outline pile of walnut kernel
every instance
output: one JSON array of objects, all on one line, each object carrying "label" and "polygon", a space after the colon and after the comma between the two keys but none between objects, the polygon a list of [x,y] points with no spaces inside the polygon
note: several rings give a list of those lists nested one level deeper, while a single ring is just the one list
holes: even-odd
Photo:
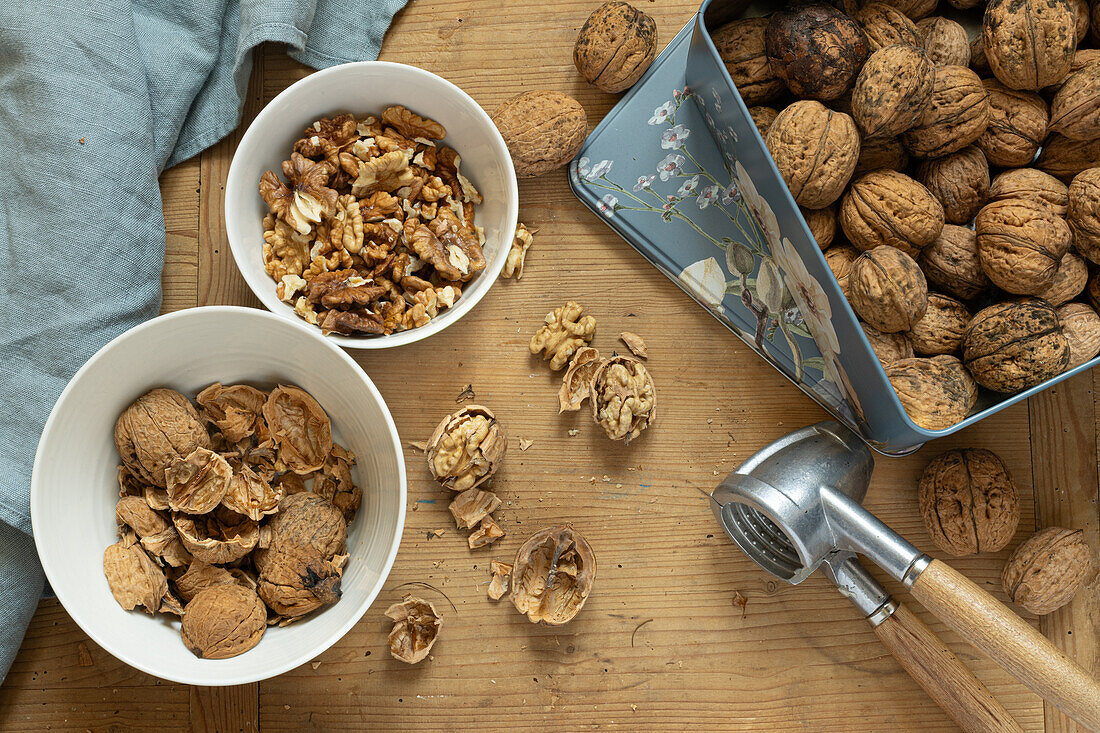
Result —
[{"label": "pile of walnut kernel", "polygon": [[244,384],[225,386],[215,382],[197,395],[198,409],[185,395],[170,389],[154,389],[139,398],[117,418],[114,437],[121,461],[118,471],[120,497],[116,510],[120,539],[104,551],[104,571],[115,600],[127,611],[141,606],[150,614],[161,612],[182,617],[181,634],[185,645],[200,658],[220,659],[238,655],[257,645],[268,625],[285,625],[340,599],[348,527],[361,503],[361,493],[350,474],[356,456],[332,440],[330,419],[321,406],[301,388],[281,385],[268,393]]},{"label": "pile of walnut kernel", "polygon": [[423,326],[459,299],[464,285],[485,268],[484,234],[475,223],[475,206],[483,201],[475,186],[460,173],[460,156],[455,150],[438,142],[446,136],[446,128],[399,105],[386,108],[379,117],[342,114],[314,122],[293,145],[292,156],[281,165],[285,181],[271,170],[262,174],[258,191],[271,210],[264,220],[263,259],[266,271],[276,283],[278,298],[292,305],[299,316],[328,333],[348,335],[383,335]]}]

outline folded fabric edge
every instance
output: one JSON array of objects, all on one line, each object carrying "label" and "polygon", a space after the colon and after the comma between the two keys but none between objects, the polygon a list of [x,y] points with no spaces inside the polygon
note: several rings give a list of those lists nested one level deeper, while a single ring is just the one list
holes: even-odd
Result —
[{"label": "folded fabric edge", "polygon": [[4,522],[0,522],[0,684],[4,680],[21,646],[24,636],[41,598],[45,582],[32,537]]}]

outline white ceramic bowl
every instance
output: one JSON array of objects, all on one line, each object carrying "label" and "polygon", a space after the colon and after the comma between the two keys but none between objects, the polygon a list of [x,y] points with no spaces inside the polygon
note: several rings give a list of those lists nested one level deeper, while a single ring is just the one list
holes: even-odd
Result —
[{"label": "white ceramic bowl", "polygon": [[308,328],[320,331],[297,316],[290,305],[277,299],[274,282],[265,272],[262,261],[262,220],[269,210],[258,193],[258,180],[266,170],[280,171],[281,162],[289,157],[293,143],[301,137],[303,129],[319,118],[348,111],[358,116],[380,113],[387,105],[402,104],[418,114],[440,121],[448,131],[444,142],[460,153],[462,170],[483,195],[484,203],[477,207],[476,223],[484,228],[487,267],[465,286],[457,303],[421,327],[385,336],[354,337],[331,335],[327,338],[348,348],[378,349],[408,344],[439,332],[469,312],[490,289],[504,265],[518,219],[518,192],[514,169],[506,145],[486,112],[465,92],[439,76],[413,66],[378,61],[343,64],[311,74],[280,93],[258,115],[242,137],[231,164],[226,185],[225,214],[228,239],[236,264],[252,290],[268,310]]},{"label": "white ceramic bowl", "polygon": [[[31,513],[36,545],[50,585],[69,614],[94,641],[119,659],[151,675],[181,683],[211,686],[241,684],[272,677],[307,662],[334,644],[359,620],[380,591],[397,553],[404,522],[406,488],[404,462],[398,434],[384,401],[368,377],[345,352],[320,337],[262,310],[232,307],[210,307],[185,310],[151,320],[119,336],[96,353],[69,382],[49,416],[36,454],[31,487]],[[136,397],[157,386],[171,387],[191,396],[213,381],[271,386],[293,382],[312,394],[331,416],[335,438],[358,456],[354,475],[363,490],[363,504],[349,528],[347,563],[339,602],[294,625],[268,629],[256,648],[228,660],[202,660],[187,650],[180,637],[178,620],[122,609],[112,597],[101,566],[104,549],[117,540],[114,508],[118,498],[116,471],[119,459],[112,437],[116,418]]]}]

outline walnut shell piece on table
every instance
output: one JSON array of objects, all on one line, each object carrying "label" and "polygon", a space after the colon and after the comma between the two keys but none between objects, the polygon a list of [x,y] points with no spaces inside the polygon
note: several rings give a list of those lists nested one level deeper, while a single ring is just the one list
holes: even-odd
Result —
[{"label": "walnut shell piece on table", "polygon": [[506,100],[493,112],[492,119],[503,137],[511,155],[518,178],[533,178],[565,165],[579,151],[587,133],[587,119],[583,108],[574,98],[556,91],[528,91]]},{"label": "walnut shell piece on table", "polygon": [[939,157],[958,151],[976,141],[987,127],[990,117],[989,95],[977,74],[964,66],[944,66],[936,69],[931,96],[916,124],[902,135],[902,139],[908,150],[915,156],[929,158]]},{"label": "walnut shell piece on table", "polygon": [[982,26],[982,36],[987,58],[994,75],[1009,88],[1036,91],[1061,81],[1067,75],[1076,47],[1076,14],[1071,0],[990,0],[985,9]]},{"label": "walnut shell piece on table", "polygon": [[1061,85],[1051,101],[1049,131],[1074,140],[1091,140],[1100,137],[1100,63],[1095,62],[1070,74]]},{"label": "walnut shell piece on table", "polygon": [[918,483],[918,501],[925,527],[936,546],[953,556],[962,556],[999,551],[1011,541],[1020,520],[1020,507],[1017,487],[1001,459],[993,451],[967,448],[947,451],[935,457],[924,469]]},{"label": "walnut shell piece on table", "polygon": [[936,293],[929,293],[928,298],[928,307],[921,319],[914,324],[907,334],[916,354],[926,356],[956,353],[961,346],[971,315],[965,305],[955,299]]},{"label": "walnut shell piece on table", "polygon": [[917,31],[921,38],[922,46],[935,66],[958,66],[969,67],[971,55],[970,41],[966,30],[956,21],[938,16],[923,19],[916,23]]},{"label": "walnut shell piece on table", "polygon": [[194,514],[204,514],[211,511],[220,504],[228,489],[233,472],[227,461],[220,455],[206,448],[198,448],[184,459],[177,459],[165,472],[169,505],[173,511]]},{"label": "walnut shell piece on table", "polygon": [[1054,280],[1050,287],[1036,295],[1056,307],[1060,306],[1075,298],[1085,290],[1088,280],[1088,266],[1083,258],[1072,252],[1068,252],[1062,259],[1055,274]]},{"label": "walnut shell piece on table", "polygon": [[860,69],[870,53],[870,47],[866,34],[852,17],[825,3],[816,2],[789,6],[772,14],[765,35],[766,50],[771,68],[793,94],[802,99],[830,100],[839,97],[850,89]]},{"label": "walnut shell piece on table", "polygon": [[210,437],[194,407],[186,397],[175,390],[161,388],[145,393],[122,412],[115,424],[114,440],[123,464],[135,476],[147,484],[163,489],[166,485],[165,470],[178,459],[185,458],[199,448],[210,448]]},{"label": "walnut shell piece on table", "polygon": [[598,7],[586,20],[575,42],[573,57],[576,68],[587,81],[605,92],[616,93],[631,87],[650,66],[657,53],[658,37],[656,24],[652,17],[627,3],[613,0]]},{"label": "walnut shell piece on table", "polygon": [[1068,303],[1057,309],[1063,332],[1069,345],[1070,357],[1066,370],[1072,369],[1089,361],[1100,353],[1100,315],[1089,305],[1082,303]]},{"label": "walnut shell piece on table", "polygon": [[916,25],[899,9],[883,2],[867,2],[855,14],[854,18],[866,33],[872,52],[891,46],[899,44],[921,47],[921,40]]},{"label": "walnut shell piece on table", "polygon": [[1020,295],[1038,294],[1051,286],[1062,258],[1068,251],[1074,237],[1067,222],[1042,204],[1022,199],[1012,199],[990,203],[979,211],[974,221],[979,255],[983,269],[994,284],[1009,293]]},{"label": "walnut shell piece on table", "polygon": [[999,303],[979,311],[971,320],[963,343],[963,361],[978,383],[982,386],[999,393],[1015,393],[1038,384],[1063,372],[1070,361],[1069,344],[1062,330],[1057,312],[1049,303],[1037,298],[1026,298],[1018,300]]},{"label": "walnut shell piece on table", "polygon": [[859,323],[880,363],[884,366],[902,359],[910,358],[914,356],[913,346],[906,332],[884,333],[866,323]]},{"label": "walnut shell piece on table", "polygon": [[896,137],[917,124],[932,94],[936,68],[922,49],[909,45],[893,45],[874,52],[858,75],[852,93],[852,116],[867,139]]},{"label": "walnut shell piece on table", "polygon": [[861,140],[860,154],[853,176],[858,177],[865,173],[881,169],[887,169],[897,171],[903,171],[908,168],[909,156],[899,138],[873,138]]},{"label": "walnut shell piece on table", "polygon": [[922,318],[928,306],[928,292],[926,278],[915,261],[903,252],[893,247],[883,246],[864,253],[853,263],[849,279],[850,301],[853,308],[862,319],[875,328],[885,333],[908,331]]},{"label": "walnut shell piece on table", "polygon": [[852,265],[860,254],[859,250],[846,243],[840,243],[832,245],[824,254],[825,260],[837,281],[845,297],[850,299],[850,276]]},{"label": "walnut shell piece on table", "polygon": [[588,345],[595,335],[596,321],[592,315],[583,315],[583,306],[569,300],[566,304],[551,311],[545,316],[544,323],[530,340],[529,349],[532,354],[542,353],[543,357],[550,362],[550,368],[556,371],[564,367],[578,350]]},{"label": "walnut shell piece on table", "polygon": [[559,414],[569,411],[576,411],[580,409],[584,401],[589,398],[592,378],[601,362],[599,350],[592,347],[584,347],[576,351],[563,377],[561,386],[558,393],[559,403]]},{"label": "walnut shell piece on table", "polygon": [[1011,89],[995,79],[983,79],[982,83],[989,96],[990,117],[986,129],[974,143],[983,151],[991,164],[1004,167],[1026,166],[1032,161],[1046,137],[1049,121],[1049,111],[1046,101],[1035,92]]},{"label": "walnut shell piece on table", "polygon": [[428,441],[427,456],[428,467],[434,479],[450,490],[460,492],[478,486],[491,478],[501,465],[507,448],[507,439],[493,412],[485,406],[471,404],[442,419]]},{"label": "walnut shell piece on table", "polygon": [[1075,176],[1067,191],[1067,213],[1068,221],[1074,235],[1074,243],[1077,251],[1094,263],[1100,264],[1100,168],[1090,168]]},{"label": "walnut shell piece on table", "polygon": [[893,246],[914,258],[938,237],[945,223],[944,208],[927,188],[910,177],[896,171],[878,170],[866,174],[855,180],[843,195],[838,217],[845,235],[852,244],[863,251],[871,250],[881,245]]},{"label": "walnut shell piece on table", "polygon": [[415,664],[426,658],[437,640],[442,624],[442,618],[430,602],[409,594],[404,597],[402,602],[391,605],[384,614],[395,622],[388,636],[388,640],[391,656],[400,661],[410,664]]},{"label": "walnut shell piece on table", "polygon": [[112,595],[124,610],[131,610],[140,605],[150,614],[154,614],[160,607],[161,600],[168,592],[167,580],[163,571],[142,547],[124,539],[106,548],[103,558],[103,567]]},{"label": "walnut shell piece on table", "polygon": [[770,103],[781,95],[785,87],[783,80],[777,75],[770,65],[766,49],[766,32],[769,22],[768,18],[749,18],[730,21],[711,33],[712,41],[746,106],[752,106]]},{"label": "walnut shell piece on table", "polygon": [[1037,615],[1048,614],[1069,603],[1080,588],[1093,577],[1095,570],[1094,551],[1089,547],[1082,530],[1074,530],[1058,527],[1048,527],[1037,532],[1024,541],[1009,557],[1002,572],[1002,585],[1010,600]]},{"label": "walnut shell piece on table", "polygon": [[1057,134],[1051,134],[1044,142],[1035,166],[1048,174],[1067,182],[1086,169],[1100,166],[1100,139],[1085,141],[1073,140]]},{"label": "walnut shell piece on table", "polygon": [[179,513],[173,514],[173,523],[183,545],[195,558],[211,564],[222,564],[234,562],[244,557],[256,547],[259,541],[259,529],[256,522],[236,513],[223,509],[203,515],[192,515]]},{"label": "walnut shell piece on table", "polygon": [[970,300],[992,285],[982,268],[978,253],[976,236],[973,230],[962,226],[947,224],[933,243],[921,251],[918,262],[930,285],[963,300]]},{"label": "walnut shell piece on table", "polygon": [[255,647],[261,639],[267,627],[267,609],[255,591],[236,584],[224,584],[204,588],[185,606],[181,628],[181,635],[185,646],[197,656],[206,659],[224,659],[237,656]]},{"label": "walnut shell piece on table", "polygon": [[458,493],[448,507],[459,528],[472,529],[483,519],[490,515],[500,507],[501,501],[494,493],[474,488]]},{"label": "walnut shell piece on table", "polygon": [[853,119],[844,113],[836,112],[813,100],[801,100],[793,103],[783,110],[770,126],[766,140],[767,147],[796,202],[801,206],[812,209],[826,208],[837,200],[849,182],[859,156],[859,135]]},{"label": "walnut shell piece on table", "polygon": [[527,539],[518,549],[512,571],[512,600],[517,610],[526,615],[529,621],[555,626],[567,623],[579,613],[591,592],[597,572],[596,558],[587,540],[569,524],[541,529]]},{"label": "walnut shell piece on table", "polygon": [[475,530],[467,538],[468,545],[471,550],[490,545],[505,536],[505,531],[495,522],[491,516],[485,516]]},{"label": "walnut shell piece on table", "polygon": [[970,393],[952,367],[935,358],[914,358],[902,359],[883,367],[905,411],[915,424],[928,430],[939,430],[946,429],[965,419],[973,404]]},{"label": "walnut shell piece on table", "polygon": [[513,565],[494,560],[490,564],[491,580],[487,592],[489,597],[493,600],[499,600],[509,589],[510,581]]},{"label": "walnut shell piece on table", "polygon": [[614,356],[601,362],[592,377],[590,392],[593,418],[611,440],[622,440],[627,443],[636,438],[656,420],[656,390],[651,374],[641,362],[631,357],[623,356]]},{"label": "walnut shell piece on table", "polygon": [[321,469],[332,448],[331,421],[324,409],[310,394],[295,386],[278,385],[270,394],[263,407],[263,415],[278,448],[279,456],[291,471],[304,475]]},{"label": "walnut shell piece on table", "polygon": [[1055,177],[1034,168],[1020,168],[1001,172],[992,181],[989,194],[989,202],[1013,199],[1024,199],[1046,205],[1058,216],[1066,216],[1069,203],[1069,195],[1067,185]]},{"label": "walnut shell piece on table", "polygon": [[969,223],[987,201],[991,185],[989,167],[985,157],[979,148],[972,145],[946,156],[923,161],[918,167],[915,176],[942,204],[946,223],[960,225]]}]

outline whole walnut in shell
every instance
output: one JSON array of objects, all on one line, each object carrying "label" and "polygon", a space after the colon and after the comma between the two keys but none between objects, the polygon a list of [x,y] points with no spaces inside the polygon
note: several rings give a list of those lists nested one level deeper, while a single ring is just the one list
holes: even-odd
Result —
[{"label": "whole walnut in shell", "polygon": [[844,194],[839,211],[839,220],[845,234],[852,244],[862,250],[870,250],[881,245],[890,245],[914,257],[938,237],[944,225],[945,218],[943,207],[928,189],[910,177],[896,171],[878,170],[866,174],[855,180]]},{"label": "whole walnut in shell", "polygon": [[984,42],[980,32],[970,43],[970,68],[984,78],[992,73],[985,53]]},{"label": "whole walnut in shell", "polygon": [[923,48],[935,66],[969,66],[971,54],[970,41],[966,31],[958,22],[939,16],[922,19],[915,25],[921,38]]},{"label": "whole walnut in shell", "polygon": [[627,443],[636,438],[656,420],[656,391],[652,376],[641,362],[631,357],[623,356],[614,356],[601,362],[592,377],[590,396],[594,419],[611,440],[622,440]]},{"label": "whole walnut in shell", "polygon": [[913,325],[908,334],[915,354],[930,356],[956,353],[961,346],[971,314],[963,304],[952,298],[936,293],[929,293],[928,298],[928,306],[922,318]]},{"label": "whole walnut in shell", "polygon": [[1063,332],[1069,345],[1070,357],[1066,370],[1072,369],[1093,359],[1100,351],[1100,315],[1089,305],[1082,303],[1068,303],[1057,309]]},{"label": "whole walnut in shell", "polygon": [[873,52],[897,44],[905,44],[918,47],[922,44],[915,24],[899,9],[882,2],[868,2],[861,7],[854,17],[866,34]]},{"label": "whole walnut in shell", "polygon": [[173,390],[161,388],[152,390],[141,396],[120,415],[115,425],[114,440],[123,464],[137,477],[145,483],[161,488],[166,487],[165,470],[178,459],[183,459],[199,448],[210,448],[210,437],[191,402],[183,395]]},{"label": "whole walnut in shell", "polygon": [[837,225],[836,213],[833,207],[819,209],[810,209],[800,208],[800,212],[804,219],[815,241],[820,249],[825,250],[832,244],[836,233]]},{"label": "whole walnut in shell", "polygon": [[1100,139],[1084,141],[1073,140],[1057,134],[1051,134],[1044,142],[1038,158],[1035,162],[1036,167],[1045,172],[1064,181],[1068,181],[1086,169],[1100,166]]},{"label": "whole walnut in shell", "polygon": [[1092,63],[1070,74],[1061,85],[1051,101],[1049,131],[1074,140],[1091,140],[1100,137],[1100,63]]},{"label": "whole walnut in shell", "polygon": [[990,187],[990,177],[989,166],[983,153],[976,146],[968,146],[953,154],[924,161],[918,167],[914,175],[937,199],[942,204],[946,223],[964,225],[971,221],[988,199]]},{"label": "whole walnut in shell", "polygon": [[902,171],[908,167],[909,161],[909,155],[899,138],[873,138],[862,140],[860,150],[860,155],[853,175],[858,177],[865,173],[876,170],[883,169]]},{"label": "whole walnut in shell", "polygon": [[956,449],[940,454],[925,467],[918,484],[918,500],[923,521],[931,539],[942,550],[954,556],[962,556],[999,551],[1011,541],[1020,520],[1020,507],[1017,486],[1000,458],[993,452],[983,449]]},{"label": "whole walnut in shell", "polygon": [[112,595],[123,609],[131,610],[140,605],[151,615],[160,608],[162,598],[168,593],[168,585],[163,571],[141,546],[134,543],[132,534],[130,540],[124,539],[106,548],[103,558],[103,568]]},{"label": "whole walnut in shell", "polygon": [[1088,281],[1088,267],[1084,259],[1072,252],[1068,252],[1062,259],[1055,274],[1054,280],[1050,287],[1036,295],[1056,307],[1057,307],[1075,298],[1084,291]]},{"label": "whole walnut in shell", "polygon": [[581,105],[573,98],[556,91],[528,91],[506,100],[493,113],[492,120],[502,135],[511,155],[517,178],[533,178],[565,165],[579,150],[587,134],[587,118]]},{"label": "whole walnut in shell", "polygon": [[983,269],[994,284],[1007,292],[1015,294],[1036,294],[1046,289],[1052,284],[1060,262],[1072,243],[1072,233],[1067,223],[1042,204],[1022,199],[1011,199],[987,204],[975,217],[975,227],[979,255]]},{"label": "whole walnut in shell", "polygon": [[1058,216],[1066,216],[1069,202],[1068,188],[1065,183],[1042,171],[1030,167],[1003,171],[995,177],[991,184],[989,198],[990,202],[1014,199],[1024,199],[1046,205]]},{"label": "whole walnut in shell", "polygon": [[987,127],[990,117],[989,96],[978,75],[964,66],[944,66],[936,69],[931,96],[916,124],[903,134],[902,139],[910,153],[918,157],[935,158],[958,151],[977,140]]},{"label": "whole walnut in shell", "polygon": [[893,45],[874,52],[858,75],[852,93],[852,116],[867,138],[885,138],[898,136],[918,123],[932,94],[936,68],[923,50],[911,45]]},{"label": "whole walnut in shell", "polygon": [[298,387],[280,385],[270,393],[262,411],[272,437],[278,447],[279,456],[291,471],[303,475],[321,469],[332,448],[331,423],[327,413],[311,395]]},{"label": "whole walnut in shell", "polygon": [[620,92],[632,86],[649,67],[656,55],[658,35],[656,25],[652,17],[627,3],[613,0],[598,7],[588,18],[582,27],[575,43],[573,57],[576,68],[587,81],[602,90],[611,93]]},{"label": "whole walnut in shell", "polygon": [[432,477],[452,491],[461,492],[479,485],[490,479],[500,466],[507,448],[507,439],[493,412],[484,406],[471,404],[444,418],[436,428],[428,442],[427,455],[428,464]]},{"label": "whole walnut in shell", "polygon": [[530,622],[556,626],[567,623],[579,613],[591,592],[597,569],[595,556],[587,540],[569,524],[539,530],[518,548],[512,572],[512,600],[517,610],[526,615]]},{"label": "whole walnut in shell", "polygon": [[1046,137],[1049,120],[1048,104],[1035,92],[1011,89],[995,79],[984,79],[982,83],[988,93],[990,113],[988,125],[975,142],[991,164],[1004,167],[1026,166],[1032,161]]},{"label": "whole walnut in shell", "polygon": [[926,278],[916,262],[902,251],[890,246],[882,246],[864,253],[853,263],[849,282],[851,306],[861,318],[876,329],[888,333],[910,330],[923,316],[928,306],[928,294]]},{"label": "whole walnut in shell", "polygon": [[920,21],[930,15],[936,10],[939,0],[884,0],[885,4],[889,5],[896,8],[905,14],[909,18],[914,21]]},{"label": "whole walnut in shell", "polygon": [[948,428],[964,419],[973,405],[971,395],[954,369],[936,358],[901,359],[884,367],[887,376],[908,416],[917,425],[928,430],[939,430]]},{"label": "whole walnut in shell", "polygon": [[237,656],[255,647],[261,639],[267,627],[267,610],[256,592],[236,584],[224,584],[207,588],[199,592],[187,605],[184,610],[181,631],[184,644],[198,657],[206,659],[224,659]]},{"label": "whole walnut in shell", "polygon": [[860,69],[871,52],[867,37],[859,25],[852,17],[825,3],[808,3],[789,6],[772,14],[765,34],[766,50],[771,68],[793,94],[804,99],[830,100],[839,97],[850,89]]},{"label": "whole walnut in shell", "polygon": [[391,654],[395,659],[410,664],[416,664],[428,656],[437,639],[442,625],[442,618],[431,603],[410,594],[404,597],[401,603],[393,604],[384,613],[395,622],[389,634],[388,639]]},{"label": "whole walnut in shell", "polygon": [[993,305],[981,310],[972,318],[963,342],[963,361],[981,386],[999,393],[1015,393],[1040,383],[1063,372],[1070,361],[1069,343],[1062,331],[1057,312],[1048,302],[1035,298],[1026,298]]},{"label": "whole walnut in shell", "polygon": [[813,100],[796,101],[782,111],[770,126],[766,140],[769,151],[797,203],[809,209],[820,209],[829,206],[839,198],[852,175],[859,155],[859,135],[853,120],[846,114],[836,112]]},{"label": "whole walnut in shell", "polygon": [[995,76],[1009,88],[1036,91],[1059,82],[1068,72],[1076,46],[1076,14],[1071,0],[990,0],[985,9],[982,28],[983,42],[989,64]]},{"label": "whole walnut in shell", "polygon": [[767,132],[779,113],[775,108],[764,106],[756,106],[748,108],[749,114],[761,137],[766,138]]},{"label": "whole walnut in shell", "polygon": [[1059,527],[1048,527],[1037,532],[1022,543],[1008,559],[1002,573],[1002,585],[1010,600],[1037,615],[1048,614],[1069,603],[1080,588],[1091,579],[1095,571],[1094,553],[1086,541],[1082,530],[1072,530]]},{"label": "whole walnut in shell", "polygon": [[852,265],[861,253],[849,244],[842,243],[831,246],[824,254],[826,262],[840,286],[841,290],[845,297],[850,299],[850,276]]},{"label": "whole walnut in shell", "polygon": [[1077,251],[1094,263],[1100,264],[1100,168],[1091,168],[1076,175],[1067,190],[1067,208],[1068,222],[1072,230]]},{"label": "whole walnut in shell", "polygon": [[948,354],[941,354],[930,358],[930,360],[939,364],[943,367],[942,376],[950,388],[959,394],[965,395],[968,412],[976,406],[980,395],[979,386],[966,367],[958,357]]},{"label": "whole walnut in shell", "polygon": [[885,366],[901,359],[913,358],[914,354],[913,346],[906,332],[885,333],[861,321],[860,325],[880,363]]},{"label": "whole walnut in shell", "polygon": [[976,236],[973,230],[962,226],[947,224],[933,243],[921,251],[918,262],[931,285],[963,300],[970,300],[992,285],[981,266],[978,253]]},{"label": "whole walnut in shell", "polygon": [[748,106],[766,104],[778,98],[784,89],[784,83],[771,66],[767,55],[765,36],[769,21],[765,18],[746,18],[732,21],[713,31],[711,37],[716,49],[744,102]]}]

